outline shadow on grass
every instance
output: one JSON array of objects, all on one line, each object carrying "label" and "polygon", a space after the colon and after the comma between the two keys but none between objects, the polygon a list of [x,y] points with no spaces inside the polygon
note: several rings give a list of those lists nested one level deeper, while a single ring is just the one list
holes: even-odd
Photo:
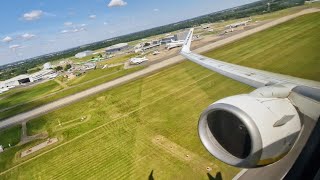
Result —
[{"label": "shadow on grass", "polygon": [[148,180],[154,180],[153,174],[153,170],[152,170],[148,178]]},{"label": "shadow on grass", "polygon": [[209,180],[222,180],[222,177],[221,172],[218,172],[214,178],[210,173],[207,173],[207,175]]}]

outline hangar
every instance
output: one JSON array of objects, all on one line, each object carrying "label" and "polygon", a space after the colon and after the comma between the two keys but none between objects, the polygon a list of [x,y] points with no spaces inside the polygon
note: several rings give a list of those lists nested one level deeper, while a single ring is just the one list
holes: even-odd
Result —
[{"label": "hangar", "polygon": [[105,52],[106,50],[106,54],[110,54],[118,52],[129,48],[129,47],[128,43],[121,43],[119,44],[118,44],[111,46],[107,48],[106,48]]}]

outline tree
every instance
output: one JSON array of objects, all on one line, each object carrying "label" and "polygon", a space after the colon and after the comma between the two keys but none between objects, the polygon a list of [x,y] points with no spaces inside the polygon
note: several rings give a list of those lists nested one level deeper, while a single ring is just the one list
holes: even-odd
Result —
[{"label": "tree", "polygon": [[63,70],[63,67],[62,66],[58,66],[54,68],[56,70],[54,71],[59,71]]},{"label": "tree", "polygon": [[64,69],[66,71],[72,67],[70,64],[67,64]]}]

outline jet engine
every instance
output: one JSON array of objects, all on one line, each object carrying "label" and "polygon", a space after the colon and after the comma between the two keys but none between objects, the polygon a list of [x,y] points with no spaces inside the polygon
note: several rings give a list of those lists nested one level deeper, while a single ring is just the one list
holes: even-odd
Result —
[{"label": "jet engine", "polygon": [[239,95],[226,98],[218,101],[212,104],[201,114],[199,122],[199,135],[203,144],[210,153],[217,158],[226,163],[237,167],[246,168],[252,168],[267,165],[276,162],[287,154],[291,149],[298,138],[301,128],[301,123],[299,115],[295,108],[287,98],[262,98],[249,94],[245,95]]}]

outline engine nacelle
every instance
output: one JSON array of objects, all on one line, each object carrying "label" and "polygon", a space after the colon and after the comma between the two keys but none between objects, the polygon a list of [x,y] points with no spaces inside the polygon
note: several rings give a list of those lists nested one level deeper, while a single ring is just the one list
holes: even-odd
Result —
[{"label": "engine nacelle", "polygon": [[220,100],[210,105],[201,115],[199,122],[199,133],[201,141],[208,151],[217,158],[226,163],[237,167],[248,168],[252,168],[267,165],[275,162],[282,158],[290,151],[298,137],[301,129],[301,123],[298,112],[288,99],[284,98],[260,98],[249,95],[237,95]]}]

